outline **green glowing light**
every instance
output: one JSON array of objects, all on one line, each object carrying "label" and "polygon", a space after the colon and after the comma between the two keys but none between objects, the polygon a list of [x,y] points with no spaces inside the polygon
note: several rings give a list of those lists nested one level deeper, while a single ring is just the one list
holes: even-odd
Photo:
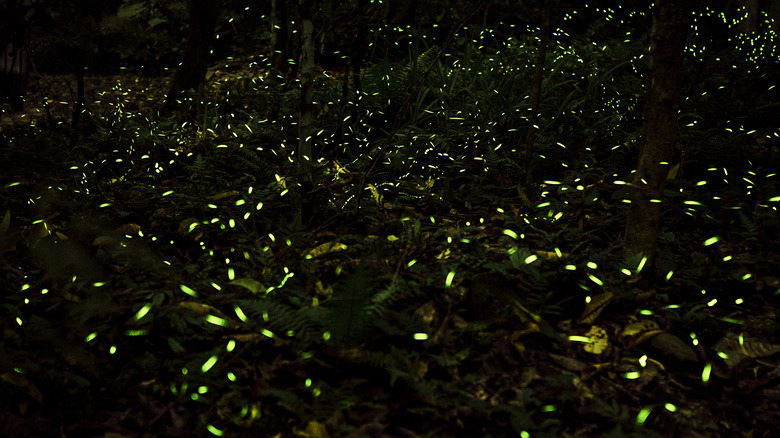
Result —
[{"label": "green glowing light", "polygon": [[603,281],[591,274],[588,274],[588,278],[599,286],[603,286]]},{"label": "green glowing light", "polygon": [[148,334],[148,331],[146,330],[128,330],[124,333],[128,336],[143,336]]},{"label": "green glowing light", "polygon": [[193,297],[197,297],[197,293],[192,289],[185,285],[180,285],[180,287],[181,291]]},{"label": "green glowing light", "polygon": [[221,430],[212,425],[208,425],[207,428],[207,430],[211,433],[216,436],[223,436],[224,434],[225,433]]},{"label": "green glowing light", "polygon": [[707,383],[709,381],[711,373],[712,365],[708,362],[704,367],[702,373],[702,381],[703,383]]},{"label": "green glowing light", "polygon": [[454,271],[450,271],[447,276],[445,280],[445,288],[449,288],[452,286],[452,282],[454,278],[455,274],[455,272]]},{"label": "green glowing light", "polygon": [[234,306],[234,311],[239,319],[243,322],[246,322],[248,318],[241,308],[237,305]]},{"label": "green glowing light", "polygon": [[137,321],[144,317],[149,311],[152,307],[151,304],[147,304],[141,308],[135,315],[133,318],[134,321]]},{"label": "green glowing light", "polygon": [[636,423],[640,425],[644,424],[647,419],[652,411],[652,409],[650,408],[642,408],[638,414],[636,419]]},{"label": "green glowing light", "polygon": [[704,241],[703,245],[705,246],[709,246],[719,241],[720,239],[720,237],[714,236],[716,237],[712,237]]}]

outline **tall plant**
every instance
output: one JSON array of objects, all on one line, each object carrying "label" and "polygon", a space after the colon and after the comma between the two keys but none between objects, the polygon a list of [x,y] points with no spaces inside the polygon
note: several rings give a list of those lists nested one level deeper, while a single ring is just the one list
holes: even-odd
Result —
[{"label": "tall plant", "polygon": [[640,155],[636,173],[633,179],[631,201],[625,239],[625,249],[628,254],[642,253],[653,267],[657,242],[657,235],[661,217],[661,207],[662,191],[669,172],[669,168],[679,136],[677,116],[682,83],[683,54],[690,16],[693,9],[693,0],[664,0],[656,5],[656,20],[652,43],[652,63],[647,91],[645,116],[640,143]]}]

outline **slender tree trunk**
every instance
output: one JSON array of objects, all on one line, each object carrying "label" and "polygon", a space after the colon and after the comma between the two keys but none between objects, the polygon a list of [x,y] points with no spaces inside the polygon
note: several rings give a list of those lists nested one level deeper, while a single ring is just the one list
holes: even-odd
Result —
[{"label": "slender tree trunk", "polygon": [[19,111],[23,109],[28,64],[27,29],[35,10],[35,4],[29,0],[0,0],[0,111],[7,100],[13,111]]},{"label": "slender tree trunk", "polygon": [[529,116],[529,124],[527,134],[525,140],[525,169],[526,173],[525,177],[526,185],[529,187],[533,180],[534,160],[532,159],[533,147],[541,97],[541,93],[546,56],[546,52],[549,40],[551,15],[551,0],[545,0],[543,11],[540,40],[534,75],[533,90],[531,109]]},{"label": "slender tree trunk", "polygon": [[693,0],[658,0],[655,9],[656,19],[652,38],[651,65],[646,98],[646,110],[640,142],[640,157],[632,184],[631,201],[625,237],[625,250],[627,255],[641,254],[648,258],[648,267],[654,266],[658,231],[661,218],[662,194],[679,135],[679,129],[677,116],[682,83],[684,47],[689,27],[689,21],[693,8]]},{"label": "slender tree trunk", "polygon": [[190,12],[188,36],[181,62],[172,81],[171,86],[166,102],[168,108],[175,107],[187,90],[193,89],[200,92],[205,79],[213,36],[216,26],[219,9],[219,0],[190,0]]},{"label": "slender tree trunk", "polygon": [[8,44],[4,53],[0,54],[0,108],[1,110],[6,101],[10,102],[11,111],[20,111],[23,109],[24,97],[27,75],[27,56],[26,47],[12,47],[12,44]]},{"label": "slender tree trunk", "polygon": [[74,131],[78,130],[82,112],[86,103],[84,90],[85,86],[84,82],[86,66],[86,61],[77,66],[75,73],[77,88],[77,94],[75,99],[71,125]]},{"label": "slender tree trunk", "polygon": [[287,0],[271,0],[271,48],[270,53],[271,67],[272,71],[276,72],[285,73],[289,67],[286,59],[290,57],[289,48],[288,15],[287,6]]}]

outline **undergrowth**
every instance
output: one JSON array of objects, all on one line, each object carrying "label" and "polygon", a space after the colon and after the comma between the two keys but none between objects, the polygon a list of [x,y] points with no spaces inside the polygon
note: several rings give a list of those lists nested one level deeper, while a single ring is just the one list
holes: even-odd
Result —
[{"label": "undergrowth", "polygon": [[[153,430],[160,436],[206,433],[250,436],[259,431],[315,437],[324,427],[335,436],[393,436],[416,430],[427,436],[585,435],[644,436],[697,426],[698,416],[678,417],[649,391],[612,401],[604,389],[641,352],[630,350],[593,357],[575,347],[571,337],[586,334],[583,310],[595,297],[615,296],[602,318],[616,322],[613,335],[632,317],[656,315],[668,331],[683,336],[696,332],[713,344],[745,314],[777,297],[778,240],[776,152],[778,133],[765,126],[739,132],[732,121],[764,114],[771,104],[715,111],[727,92],[748,94],[749,80],[765,80],[763,69],[724,92],[717,81],[702,79],[682,114],[698,122],[684,128],[678,168],[666,193],[657,282],[651,288],[641,276],[643,260],[620,255],[627,186],[636,157],[648,41],[617,34],[594,49],[591,36],[604,31],[605,21],[598,21],[585,34],[550,48],[534,156],[523,155],[535,50],[533,39],[502,39],[485,30],[475,42],[456,49],[422,43],[404,60],[377,59],[363,74],[361,89],[342,102],[343,83],[323,77],[316,88],[318,171],[316,224],[301,224],[299,204],[313,194],[302,191],[295,163],[297,92],[266,83],[257,70],[213,84],[213,95],[196,116],[118,115],[76,140],[63,165],[39,180],[4,181],[0,245],[3,254],[2,410],[31,418],[24,429],[32,436],[54,419],[77,429],[102,410],[111,413],[103,425],[116,432]],[[56,147],[57,138],[37,135],[13,138],[5,155]],[[529,199],[521,182],[526,159],[539,162],[538,199]],[[777,328],[765,327],[754,332],[777,342]],[[646,428],[639,419],[648,408],[654,423]],[[758,420],[750,426],[759,432],[769,426]],[[596,377],[600,366],[610,371],[608,377]]]}]

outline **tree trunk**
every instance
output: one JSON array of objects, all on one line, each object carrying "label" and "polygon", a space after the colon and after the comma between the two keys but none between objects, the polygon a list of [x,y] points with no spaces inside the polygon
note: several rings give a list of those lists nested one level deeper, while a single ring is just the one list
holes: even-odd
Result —
[{"label": "tree trunk", "polygon": [[76,71],[74,73],[76,79],[77,91],[72,117],[71,126],[74,131],[78,130],[82,112],[84,109],[86,102],[84,91],[85,86],[84,82],[86,66],[86,62],[82,62],[80,66],[76,67]]},{"label": "tree trunk", "polygon": [[199,92],[204,82],[211,48],[211,44],[216,25],[219,9],[219,0],[190,0],[190,12],[188,36],[181,62],[172,81],[171,86],[166,102],[168,108],[174,107],[179,103],[186,91],[193,89]]},{"label": "tree trunk", "polygon": [[10,102],[11,111],[20,111],[23,109],[24,97],[27,75],[27,53],[25,47],[14,46],[9,43],[6,47],[5,51],[0,56],[0,109],[1,111],[6,101]]},{"label": "tree trunk", "polygon": [[759,2],[758,0],[739,0],[739,16],[741,19],[737,27],[738,32],[747,34],[750,33],[755,33],[758,29],[759,17],[760,13]]},{"label": "tree trunk", "polygon": [[29,0],[0,0],[0,49],[2,53],[0,57],[0,114],[6,101],[9,101],[12,111],[21,111],[23,107],[28,64],[27,39],[27,28],[34,13],[36,4]]},{"label": "tree trunk", "polygon": [[271,43],[270,54],[271,68],[273,72],[285,73],[290,68],[287,59],[290,57],[289,46],[287,0],[271,0]]},{"label": "tree trunk", "polygon": [[525,178],[526,186],[530,187],[533,181],[534,161],[532,158],[533,146],[535,139],[536,124],[538,119],[542,88],[546,54],[550,33],[551,9],[551,0],[545,0],[543,8],[543,14],[541,27],[540,44],[537,57],[534,76],[531,109],[529,116],[529,124],[525,140]]},{"label": "tree trunk", "polygon": [[693,6],[693,0],[659,0],[655,8],[655,26],[652,38],[651,65],[646,98],[646,110],[640,143],[640,157],[632,184],[631,200],[625,237],[625,250],[627,255],[641,254],[648,258],[648,267],[654,266],[658,232],[661,216],[661,202],[663,189],[678,140],[679,130],[677,115],[682,81],[684,48]]},{"label": "tree trunk", "polygon": [[766,10],[769,17],[774,20],[774,32],[780,31],[780,0],[766,0]]}]

